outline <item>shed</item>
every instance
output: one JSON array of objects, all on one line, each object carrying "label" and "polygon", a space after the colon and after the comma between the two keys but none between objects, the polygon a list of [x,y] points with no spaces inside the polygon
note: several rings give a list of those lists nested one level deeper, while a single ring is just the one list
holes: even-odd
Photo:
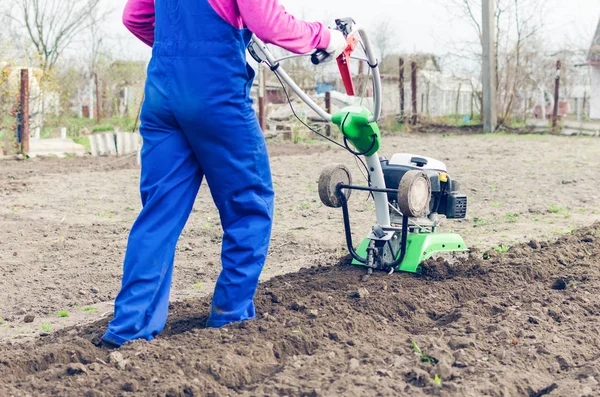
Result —
[{"label": "shed", "polygon": [[590,102],[590,119],[600,119],[600,21],[599,21],[588,55],[588,64],[591,68],[591,86],[592,86]]}]

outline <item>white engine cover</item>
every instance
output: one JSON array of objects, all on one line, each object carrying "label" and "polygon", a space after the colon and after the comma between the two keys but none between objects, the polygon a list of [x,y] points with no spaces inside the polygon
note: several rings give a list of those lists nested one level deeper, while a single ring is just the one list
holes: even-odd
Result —
[{"label": "white engine cover", "polygon": [[397,153],[399,154],[394,154],[389,162],[390,165],[401,165],[415,167],[418,165],[410,160],[414,157],[418,157],[427,160],[427,164],[422,167],[418,167],[419,169],[430,170],[434,170],[446,173],[447,171],[446,165],[442,162],[438,160],[429,157],[418,155],[406,153]]}]

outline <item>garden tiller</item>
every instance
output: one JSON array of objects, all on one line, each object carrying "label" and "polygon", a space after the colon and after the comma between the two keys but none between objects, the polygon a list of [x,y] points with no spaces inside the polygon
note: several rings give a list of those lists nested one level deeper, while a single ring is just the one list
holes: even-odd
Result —
[{"label": "garden tiller", "polygon": [[[346,149],[355,155],[365,157],[368,174],[368,186],[353,185],[349,168],[342,164],[332,164],[324,168],[319,178],[318,189],[321,201],[328,207],[342,208],[347,247],[353,259],[353,264],[367,267],[370,273],[373,269],[392,271],[418,272],[421,263],[436,254],[447,252],[467,251],[465,243],[458,234],[436,232],[442,215],[449,219],[464,218],[467,210],[467,196],[458,193],[459,183],[450,177],[443,162],[425,156],[403,153],[395,154],[390,158],[377,156],[382,141],[377,123],[381,116],[382,88],[378,64],[366,31],[347,18],[336,20],[337,29],[345,35],[348,45],[345,51],[338,57],[337,62],[347,94],[353,97],[355,90],[350,68],[350,58],[368,63],[371,70],[373,86],[373,112],[362,106],[349,106],[330,115],[312,100],[286,73],[280,63],[284,60],[303,55],[290,55],[277,60],[260,39],[254,36],[248,50],[256,61],[266,63],[279,79],[283,81],[313,110],[324,120],[336,124],[341,131]],[[375,201],[376,221],[367,237],[355,248],[353,243],[348,201],[353,190],[369,192]],[[309,55],[314,65],[327,60],[328,54],[321,50]],[[357,46],[363,47],[364,56],[352,55]]]}]

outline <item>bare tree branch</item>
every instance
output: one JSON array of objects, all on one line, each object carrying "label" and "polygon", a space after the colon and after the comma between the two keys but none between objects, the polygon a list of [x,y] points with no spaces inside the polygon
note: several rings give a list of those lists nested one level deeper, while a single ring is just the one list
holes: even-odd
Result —
[{"label": "bare tree branch", "polygon": [[40,67],[45,71],[52,70],[65,50],[80,33],[89,28],[92,23],[97,23],[97,17],[93,22],[91,17],[99,7],[100,0],[15,0],[15,14],[11,17],[20,23],[26,31],[30,41],[35,48],[39,61]]}]

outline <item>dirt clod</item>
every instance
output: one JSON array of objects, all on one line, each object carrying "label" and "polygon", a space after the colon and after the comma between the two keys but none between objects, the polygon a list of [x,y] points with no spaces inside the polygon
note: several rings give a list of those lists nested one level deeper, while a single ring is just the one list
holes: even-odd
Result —
[{"label": "dirt clod", "polygon": [[23,320],[24,323],[31,323],[35,320],[35,316],[33,315],[26,315]]},{"label": "dirt clod", "polygon": [[463,337],[454,337],[448,341],[448,346],[454,350],[465,349],[473,345],[473,341],[471,339]]},{"label": "dirt clod", "polygon": [[356,292],[352,294],[353,297],[363,299],[369,296],[370,295],[369,291],[365,288],[359,288]]},{"label": "dirt clod", "polygon": [[357,370],[360,366],[360,361],[355,358],[351,358],[348,364],[348,368],[350,372]]},{"label": "dirt clod", "polygon": [[563,290],[567,289],[568,283],[569,280],[564,278],[557,278],[553,283],[551,287],[554,290]]},{"label": "dirt clod", "polygon": [[66,374],[70,376],[83,374],[87,374],[88,370],[83,364],[79,363],[75,363],[67,366],[66,373]]},{"label": "dirt clod", "polygon": [[121,390],[128,392],[134,393],[138,391],[139,387],[138,383],[135,381],[130,381],[132,382],[128,382],[124,383],[121,387]]},{"label": "dirt clod", "polygon": [[129,360],[124,359],[123,355],[120,351],[115,351],[110,353],[109,358],[109,362],[114,365],[117,369],[122,370],[126,369],[129,363]]}]

